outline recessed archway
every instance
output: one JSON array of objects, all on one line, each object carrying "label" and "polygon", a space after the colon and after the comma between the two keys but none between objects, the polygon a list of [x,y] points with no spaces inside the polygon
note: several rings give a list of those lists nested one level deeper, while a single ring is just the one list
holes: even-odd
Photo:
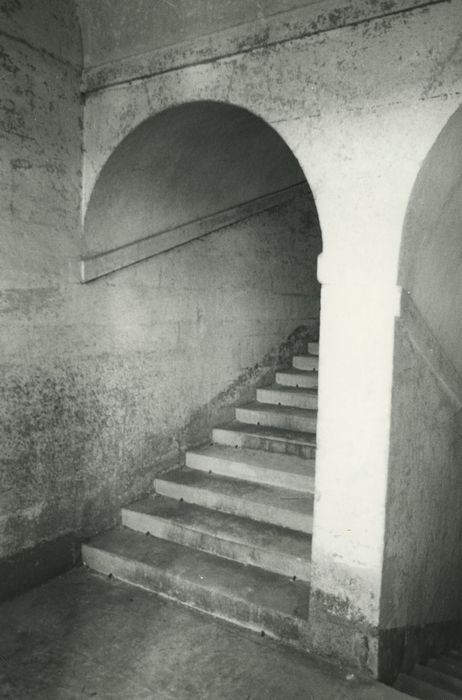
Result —
[{"label": "recessed archway", "polygon": [[[139,264],[145,306],[151,298],[156,320],[150,327],[167,326],[172,336],[173,350],[159,344],[149,360],[165,369],[157,373],[155,391],[162,406],[162,430],[179,445],[179,467],[166,471],[160,459],[155,475],[154,507],[166,509],[169,533],[175,516],[169,509],[172,499],[203,509],[197,516],[203,536],[182,541],[175,533],[164,538],[211,554],[214,571],[221,571],[230,558],[243,591],[271,590],[277,580],[275,596],[265,613],[264,629],[305,646],[310,592],[311,544],[314,528],[314,492],[318,395],[320,286],[317,280],[317,260],[323,246],[315,201],[299,163],[281,136],[263,120],[243,108],[215,102],[196,102],[167,110],[146,120],[122,141],[103,167],[90,200],[85,223],[87,262],[104,259],[117,263],[92,279]],[[247,625],[260,624],[260,606],[243,599],[244,621],[233,602],[225,617]],[[227,588],[222,600],[234,600],[235,575],[223,573]],[[197,605],[222,616],[223,611],[205,596]],[[136,258],[123,256],[134,250],[143,253]],[[123,523],[137,530],[129,515]],[[151,288],[145,282],[150,274],[155,281]],[[165,246],[154,249],[160,239]]]},{"label": "recessed archway", "polygon": [[[164,431],[174,434],[188,461],[191,450],[209,444],[214,425],[227,422],[216,441],[220,463],[226,469],[247,468],[252,479],[263,479],[263,485],[295,490],[295,501],[304,500],[298,511],[290,507],[291,498],[280,497],[290,505],[258,510],[264,523],[299,530],[295,545],[302,548],[306,559],[301,567],[305,582],[310,570],[310,535],[313,531],[314,471],[318,368],[317,347],[307,345],[319,338],[320,286],[317,280],[317,260],[323,243],[314,198],[299,163],[280,135],[262,119],[242,108],[215,102],[195,102],[161,112],[140,125],[122,141],[103,167],[91,197],[85,220],[86,253],[89,259],[123,256],[126,250],[146,250],[147,242],[166,241],[160,257],[149,248],[148,253],[115,266],[112,271],[138,263],[144,275],[157,275],[159,281],[150,293],[160,323],[179,329],[173,352],[159,348],[167,373],[157,376],[157,390],[169,407],[163,419]],[[272,558],[270,571],[285,573],[285,551]],[[278,380],[277,369],[287,369],[293,355],[306,355],[285,374],[285,384]],[[194,232],[179,245],[178,232]],[[269,454],[269,468],[255,452]],[[206,459],[203,453],[194,453],[190,460]],[[306,587],[305,606],[307,610],[309,593]],[[238,431],[228,426],[239,422]]]},{"label": "recessed archway", "polygon": [[[275,353],[275,344],[282,346],[295,329],[297,339],[317,340],[319,332],[320,286],[317,280],[317,260],[322,247],[322,237],[314,198],[301,167],[294,154],[274,128],[246,109],[221,102],[199,101],[172,107],[154,115],[135,128],[118,146],[103,166],[90,198],[84,225],[84,263],[93,270],[82,281],[89,281],[208,235],[223,236],[229,251],[229,264],[235,268],[229,280],[229,271],[214,271],[230,281],[230,287],[246,289],[250,268],[256,293],[243,295],[236,314],[263,329],[268,341],[257,340],[259,347],[247,352],[257,363],[270,353]],[[203,246],[203,255],[206,261],[211,249]],[[238,232],[245,221],[246,233]],[[247,336],[256,335],[247,328]],[[253,342],[247,337],[247,346]]]},{"label": "recessed archway", "polygon": [[462,107],[449,120],[428,152],[415,182],[405,218],[399,269],[399,282],[402,287],[401,313],[396,323],[394,357],[381,620],[384,631],[394,627],[393,635],[401,644],[394,673],[403,665],[408,672],[414,663],[440,654],[449,648],[460,631],[461,605],[459,592],[462,563],[460,536],[462,529],[462,452],[461,429],[462,401],[462,234],[462,160],[460,156],[460,144],[462,136]]},{"label": "recessed archway", "polygon": [[[85,217],[82,268],[82,281],[87,282],[212,233],[226,229],[225,235],[231,237],[234,225],[267,212],[270,220],[266,227],[271,253],[277,261],[269,292],[298,298],[292,320],[290,311],[284,328],[290,332],[297,327],[308,328],[306,340],[319,338],[320,286],[317,280],[317,261],[322,248],[322,237],[317,209],[312,192],[297,158],[278,132],[263,119],[242,107],[214,101],[195,101],[166,109],[148,118],[124,138],[104,164],[91,195]],[[250,260],[256,252],[251,250],[246,253]],[[306,302],[305,313],[302,307],[304,298]],[[279,215],[279,224],[272,228]]]},{"label": "recessed archway", "polygon": [[189,103],[168,109],[151,117],[138,126],[120,143],[103,167],[93,190],[85,216],[85,254],[96,254],[228,209],[252,200],[298,185],[304,185],[308,198],[312,196],[300,165],[279,134],[262,119],[245,109],[224,103],[205,101]]}]

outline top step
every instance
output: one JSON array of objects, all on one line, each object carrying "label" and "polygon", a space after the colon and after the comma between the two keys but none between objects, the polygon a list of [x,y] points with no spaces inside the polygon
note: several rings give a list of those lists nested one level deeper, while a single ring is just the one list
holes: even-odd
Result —
[{"label": "top step", "polygon": [[307,371],[318,371],[319,357],[314,355],[297,355],[293,357],[293,366],[295,369]]},{"label": "top step", "polygon": [[318,356],[319,354],[319,343],[317,342],[309,342],[308,345],[308,352],[310,355],[314,355]]}]

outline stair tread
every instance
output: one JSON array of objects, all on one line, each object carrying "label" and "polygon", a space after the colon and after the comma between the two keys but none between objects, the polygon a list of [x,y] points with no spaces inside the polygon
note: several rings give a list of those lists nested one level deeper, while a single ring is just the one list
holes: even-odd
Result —
[{"label": "stair tread", "polygon": [[259,391],[274,391],[282,393],[289,393],[295,395],[308,396],[313,397],[317,397],[318,393],[317,388],[311,388],[297,387],[289,385],[280,384],[276,382],[274,384],[262,387],[259,388]]},{"label": "stair tread", "polygon": [[314,476],[315,460],[311,460],[306,458],[245,448],[236,448],[228,446],[213,444],[204,448],[199,448],[187,451],[188,453],[221,459],[232,462],[237,462],[241,464],[247,464],[260,467],[265,469],[301,475]]},{"label": "stair tread", "polygon": [[456,656],[452,655],[446,655],[434,660],[430,662],[431,667],[439,667],[439,666],[451,669],[451,672],[455,674],[455,677],[462,678],[462,659]]},{"label": "stair tread", "polygon": [[305,370],[293,368],[289,369],[276,371],[275,380],[279,385],[287,387],[311,388],[317,391],[319,380],[319,376],[318,372],[311,370]]},{"label": "stair tread", "polygon": [[309,561],[311,557],[311,537],[307,534],[273,525],[222,512],[155,494],[138,501],[123,509],[161,518],[166,519],[184,528],[192,529],[198,532],[210,534],[218,538],[286,554]]},{"label": "stair tread", "polygon": [[214,594],[223,594],[227,597],[305,621],[308,617],[309,584],[298,580],[293,582],[290,578],[193,549],[179,544],[149,536],[124,528],[116,528],[94,538],[90,543],[84,546],[84,562],[86,549],[100,550],[159,572],[163,578],[181,580],[183,585],[189,585],[203,589],[213,590]]},{"label": "stair tread", "polygon": [[461,697],[459,694],[436,687],[434,685],[414,676],[405,674],[400,674],[394,686],[398,690],[402,692],[421,699],[422,700],[457,700]]},{"label": "stair tread", "polygon": [[257,388],[256,397],[258,403],[270,404],[279,406],[296,407],[304,409],[317,409],[318,405],[318,395],[317,388],[311,388],[279,384],[277,382],[269,386],[261,387]]},{"label": "stair tread", "polygon": [[283,414],[316,419],[317,411],[313,409],[308,409],[264,403],[254,401],[239,407],[241,409],[276,414]]},{"label": "stair tread", "polygon": [[305,370],[292,367],[281,369],[276,371],[276,374],[282,374],[297,375],[306,376],[319,377],[319,373],[313,370]]},{"label": "stair tread", "polygon": [[462,664],[458,667],[453,664],[442,659],[429,661],[429,667],[447,675],[453,678],[458,679],[462,682]]},{"label": "stair tread", "polygon": [[311,370],[314,371],[318,371],[319,363],[319,357],[312,355],[295,355],[292,360],[292,364],[293,368],[297,369],[301,369],[307,371]]},{"label": "stair tread", "polygon": [[450,692],[461,693],[462,691],[462,680],[453,675],[449,671],[444,671],[432,665],[427,666],[416,664],[413,671],[413,675],[433,684],[439,688],[452,691]]},{"label": "stair tread", "polygon": [[306,353],[299,353],[295,355],[294,354],[292,359],[293,363],[293,366],[296,367],[296,362],[299,361],[303,361],[301,362],[308,361],[317,364],[319,360],[319,355],[312,354]]},{"label": "stair tread", "polygon": [[268,451],[230,445],[213,444],[208,446],[187,451],[185,458],[186,467],[227,477],[260,483],[305,492],[314,490],[314,479],[315,461],[302,456],[292,456],[285,454],[279,454]]},{"label": "stair tread", "polygon": [[254,401],[242,406],[235,408],[235,416],[237,420],[244,421],[250,423],[264,424],[271,427],[278,427],[296,431],[315,431],[317,426],[317,411],[309,408],[304,408],[288,405],[287,400],[283,405],[272,403],[265,403],[258,401]]},{"label": "stair tread", "polygon": [[278,440],[284,440],[312,446],[316,446],[316,434],[306,431],[298,431],[281,428],[277,428],[269,426],[260,426],[253,424],[240,421],[235,421],[215,427],[220,430],[227,430],[245,433],[257,436],[272,438]]},{"label": "stair tread", "polygon": [[313,497],[311,493],[292,490],[212,474],[189,468],[176,468],[157,477],[156,483],[161,481],[208,490],[217,493],[231,496],[261,505],[277,507],[292,512],[311,516],[313,511]]}]

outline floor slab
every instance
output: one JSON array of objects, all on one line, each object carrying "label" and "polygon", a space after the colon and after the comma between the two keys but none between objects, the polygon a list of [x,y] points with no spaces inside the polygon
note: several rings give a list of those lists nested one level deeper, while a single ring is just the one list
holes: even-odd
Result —
[{"label": "floor slab", "polygon": [[391,689],[355,676],[265,638],[181,606],[171,601],[114,580],[101,577],[81,568],[73,571],[0,606],[0,700],[74,700],[82,698],[121,700],[396,700],[406,697]]}]

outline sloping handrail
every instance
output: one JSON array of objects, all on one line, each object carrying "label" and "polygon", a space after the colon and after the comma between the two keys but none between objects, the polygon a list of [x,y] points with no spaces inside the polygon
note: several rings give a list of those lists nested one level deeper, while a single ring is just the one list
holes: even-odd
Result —
[{"label": "sloping handrail", "polygon": [[116,271],[147,259],[196,239],[212,233],[283,203],[295,195],[298,190],[305,186],[307,182],[300,182],[276,192],[271,193],[191,222],[186,223],[174,228],[152,234],[114,249],[86,257],[81,257],[81,282],[86,283]]}]

